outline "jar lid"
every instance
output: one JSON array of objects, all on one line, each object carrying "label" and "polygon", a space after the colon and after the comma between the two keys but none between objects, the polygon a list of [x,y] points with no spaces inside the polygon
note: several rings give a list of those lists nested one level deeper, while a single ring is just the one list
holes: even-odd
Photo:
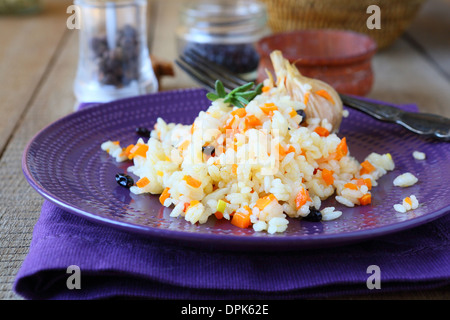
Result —
[{"label": "jar lid", "polygon": [[229,0],[225,1],[210,2],[202,1],[191,2],[184,5],[181,10],[181,23],[177,31],[178,36],[186,41],[202,43],[238,43],[253,42],[268,34],[266,6],[262,3],[254,0]]}]

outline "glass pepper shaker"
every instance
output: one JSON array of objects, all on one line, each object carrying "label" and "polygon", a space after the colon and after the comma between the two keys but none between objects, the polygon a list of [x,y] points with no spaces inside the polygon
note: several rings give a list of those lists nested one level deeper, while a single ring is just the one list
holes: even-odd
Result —
[{"label": "glass pepper shaker", "polygon": [[79,57],[78,68],[74,86],[75,95],[79,103],[100,103],[133,96],[158,92],[158,83],[153,69],[147,44],[147,27],[146,20],[147,0],[111,0],[107,1],[95,0],[75,0],[74,4],[79,6],[81,14],[81,25],[79,39]]}]

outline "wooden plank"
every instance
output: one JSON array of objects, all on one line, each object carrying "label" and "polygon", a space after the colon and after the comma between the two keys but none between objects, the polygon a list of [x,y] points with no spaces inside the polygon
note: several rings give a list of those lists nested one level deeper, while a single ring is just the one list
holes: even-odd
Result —
[{"label": "wooden plank", "polygon": [[65,17],[66,8],[72,1],[46,0],[44,4],[44,10],[41,14],[23,17],[1,17],[0,22],[0,65],[0,98],[0,114],[9,116],[0,118],[0,155],[11,136],[16,124],[23,114],[33,97],[40,82],[45,75],[52,59],[55,55],[62,37],[66,30]]},{"label": "wooden plank", "polygon": [[29,140],[42,128],[73,111],[75,100],[73,92],[73,83],[76,73],[78,54],[78,43],[77,30],[66,30],[61,45],[62,49],[49,67],[36,95],[23,117],[4,153],[0,161],[0,187],[0,221],[2,232],[0,240],[0,261],[8,261],[8,268],[0,268],[0,278],[5,280],[0,283],[0,299],[21,299],[11,290],[15,276],[28,252],[30,241],[34,226],[40,214],[43,199],[26,181],[22,173],[21,162],[22,153]]},{"label": "wooden plank", "polygon": [[413,47],[407,42],[404,39],[400,38],[390,47],[376,54],[373,61],[373,67],[375,75],[375,81],[372,90],[368,96],[376,99],[398,104],[405,104],[414,103],[418,105],[420,111],[439,114],[450,118],[450,108],[448,108],[448,101],[450,101],[449,81]]},{"label": "wooden plank", "polygon": [[424,4],[420,12],[406,32],[408,42],[422,52],[426,59],[430,60],[444,74],[447,79],[450,79],[450,39],[449,35],[450,27],[450,0],[427,0]]}]

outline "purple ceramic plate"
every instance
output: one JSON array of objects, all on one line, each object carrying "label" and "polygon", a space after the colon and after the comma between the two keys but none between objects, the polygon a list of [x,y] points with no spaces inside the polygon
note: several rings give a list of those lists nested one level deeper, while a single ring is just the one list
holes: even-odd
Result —
[{"label": "purple ceramic plate", "polygon": [[[201,88],[161,93],[118,101],[82,110],[61,119],[38,133],[29,143],[23,157],[23,171],[28,181],[42,196],[68,211],[93,221],[139,234],[183,244],[235,250],[288,250],[340,245],[368,239],[417,226],[435,219],[450,211],[450,144],[422,138],[396,125],[377,121],[355,110],[350,110],[350,116],[343,120],[339,136],[346,136],[352,156],[361,161],[371,152],[391,153],[396,164],[396,169],[381,178],[378,186],[372,189],[372,205],[351,208],[344,207],[331,198],[324,204],[336,207],[344,213],[339,219],[326,222],[310,222],[291,219],[286,233],[272,235],[235,227],[227,221],[212,218],[205,224],[192,224],[181,218],[169,218],[170,209],[161,206],[157,195],[135,195],[118,185],[115,180],[116,173],[125,171],[130,163],[117,163],[99,147],[105,140],[119,140],[124,145],[136,142],[135,128],[139,126],[152,127],[158,116],[169,122],[191,123],[200,110],[205,110],[210,104]],[[405,213],[396,213],[392,206],[411,194],[415,194],[420,203],[419,208]],[[403,172],[412,172],[420,181],[413,186],[406,188],[394,187],[392,182],[395,177]],[[411,156],[414,150],[425,152],[428,158],[423,161],[416,160]]]}]

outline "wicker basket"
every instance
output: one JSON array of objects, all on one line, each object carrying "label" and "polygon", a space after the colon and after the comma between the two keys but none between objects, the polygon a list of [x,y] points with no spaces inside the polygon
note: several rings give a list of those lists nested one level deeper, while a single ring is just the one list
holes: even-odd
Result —
[{"label": "wicker basket", "polygon": [[[371,36],[377,43],[379,49],[385,48],[394,42],[406,29],[412,21],[425,0],[260,0],[266,4],[269,16],[269,25],[273,32],[280,32],[303,29],[346,29],[367,34]],[[381,29],[373,29],[371,30],[367,28],[367,20],[371,14],[365,12],[370,5],[376,5],[380,7]]]}]

